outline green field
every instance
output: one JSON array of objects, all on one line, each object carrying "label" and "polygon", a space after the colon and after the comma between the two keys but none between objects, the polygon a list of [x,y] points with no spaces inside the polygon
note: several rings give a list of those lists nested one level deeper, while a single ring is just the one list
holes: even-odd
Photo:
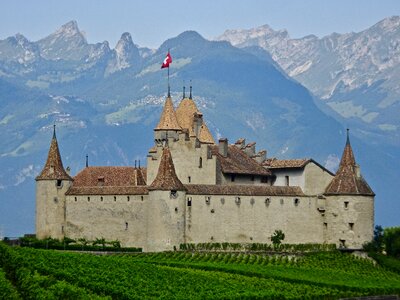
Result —
[{"label": "green field", "polygon": [[336,252],[311,253],[288,257],[275,255],[235,253],[201,253],[179,252],[115,255],[100,256],[96,255],[6,246],[0,242],[0,299],[142,299],[146,298],[181,299],[218,299],[246,298],[253,299],[333,299],[358,296],[400,294],[400,274],[388,270],[375,264],[370,260]]}]

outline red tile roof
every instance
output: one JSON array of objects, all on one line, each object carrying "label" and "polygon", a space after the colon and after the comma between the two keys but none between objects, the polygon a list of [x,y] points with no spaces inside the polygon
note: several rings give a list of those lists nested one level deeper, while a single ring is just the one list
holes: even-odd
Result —
[{"label": "red tile roof", "polygon": [[113,194],[119,195],[120,194],[141,194],[142,192],[147,190],[145,178],[146,178],[146,169],[142,168],[107,166],[95,166],[91,167],[86,167],[74,177],[74,183],[68,191],[67,194],[73,195],[96,194],[102,195]]},{"label": "red tile roof", "polygon": [[176,115],[171,98],[167,97],[160,119],[159,123],[158,124],[154,130],[181,130],[181,128],[178,123]]},{"label": "red tile roof", "polygon": [[271,169],[278,168],[301,168],[306,167],[304,166],[312,160],[308,159],[293,159],[283,160],[279,160],[275,158],[271,158],[267,159],[263,162],[263,166],[267,167]]},{"label": "red tile roof", "polygon": [[357,166],[352,149],[350,144],[349,137],[347,137],[347,140],[342,156],[338,171],[326,189],[325,194],[330,195],[367,195],[374,196],[374,193],[367,183],[360,174],[357,174]]},{"label": "red tile roof", "polygon": [[250,196],[304,196],[304,194],[300,187],[296,186],[269,186],[247,185],[206,185],[186,184],[187,194],[202,195],[227,195]]},{"label": "red tile roof", "polygon": [[159,167],[156,177],[149,187],[149,190],[186,190],[182,183],[179,179],[176,174],[175,169],[170,151],[167,146],[163,150]]},{"label": "red tile roof", "polygon": [[222,172],[226,174],[239,174],[258,175],[262,175],[266,176],[271,175],[271,172],[263,167],[263,166],[253,159],[251,158],[239,148],[233,145],[228,145],[227,157],[223,157],[219,152],[218,145],[212,146],[211,147],[212,154],[217,156],[217,159],[221,167]]},{"label": "red tile roof", "polygon": [[54,129],[53,136],[48,154],[47,160],[45,165],[43,169],[40,174],[36,178],[36,180],[74,180],[67,173],[64,169],[62,162],[56,137],[55,132],[55,127]]}]

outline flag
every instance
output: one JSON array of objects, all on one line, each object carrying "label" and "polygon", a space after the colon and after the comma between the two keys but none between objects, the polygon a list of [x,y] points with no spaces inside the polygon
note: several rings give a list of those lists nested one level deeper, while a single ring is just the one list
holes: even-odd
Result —
[{"label": "flag", "polygon": [[168,52],[162,64],[161,68],[166,68],[168,67],[169,69],[169,64],[172,63],[172,58],[169,52]]}]

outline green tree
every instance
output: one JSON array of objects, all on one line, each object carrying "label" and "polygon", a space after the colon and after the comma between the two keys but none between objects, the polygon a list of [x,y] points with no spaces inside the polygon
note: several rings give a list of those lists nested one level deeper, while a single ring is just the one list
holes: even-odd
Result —
[{"label": "green tree", "polygon": [[271,240],[274,246],[276,246],[280,245],[283,240],[284,240],[285,236],[285,235],[282,230],[275,230],[274,234],[271,236]]}]

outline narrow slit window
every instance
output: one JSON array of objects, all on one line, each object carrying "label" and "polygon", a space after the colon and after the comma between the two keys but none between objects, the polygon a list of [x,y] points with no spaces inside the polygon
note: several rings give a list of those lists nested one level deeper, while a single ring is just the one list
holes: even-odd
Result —
[{"label": "narrow slit window", "polygon": [[187,206],[190,207],[192,206],[192,199],[193,198],[189,197],[187,199]]},{"label": "narrow slit window", "polygon": [[125,230],[128,230],[128,226],[129,226],[128,222],[125,222]]},{"label": "narrow slit window", "polygon": [[188,183],[191,183],[191,176],[188,176]]},{"label": "narrow slit window", "polygon": [[200,157],[199,160],[199,168],[202,168],[203,164],[202,157]]},{"label": "narrow slit window", "polygon": [[349,203],[350,202],[346,201],[344,203],[344,208],[347,209],[348,209],[349,205]]},{"label": "narrow slit window", "polygon": [[354,223],[349,223],[349,228],[350,230],[354,230]]}]

